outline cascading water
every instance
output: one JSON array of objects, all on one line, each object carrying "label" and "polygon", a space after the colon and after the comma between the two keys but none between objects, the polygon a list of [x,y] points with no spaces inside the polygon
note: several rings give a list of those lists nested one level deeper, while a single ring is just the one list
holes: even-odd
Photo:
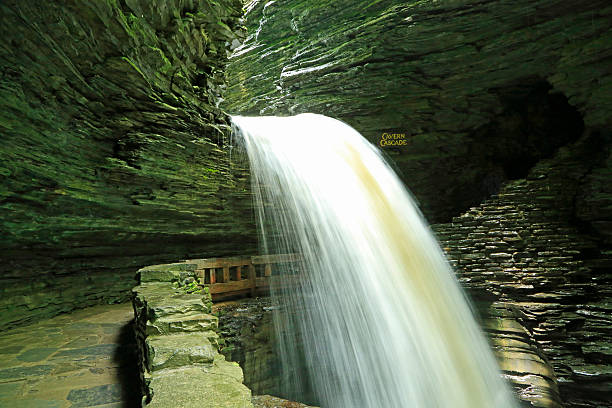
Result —
[{"label": "cascading water", "polygon": [[292,117],[233,117],[234,131],[241,136],[249,157],[259,223],[265,238],[265,250],[300,253],[302,272],[298,274],[287,268],[276,291],[281,307],[276,320],[287,397],[314,400],[326,408],[507,408],[517,406],[501,377],[491,352],[440,248],[405,188],[378,151],[357,132],[344,123],[321,115],[303,114]]}]

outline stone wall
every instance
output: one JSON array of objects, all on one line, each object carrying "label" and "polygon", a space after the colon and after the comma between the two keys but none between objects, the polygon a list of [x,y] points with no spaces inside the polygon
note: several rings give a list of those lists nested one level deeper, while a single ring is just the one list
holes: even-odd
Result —
[{"label": "stone wall", "polygon": [[[585,179],[592,176],[601,148],[593,136],[561,150],[553,159],[542,161],[529,174],[528,178],[510,182],[497,194],[447,224],[435,225],[434,229],[449,257],[456,267],[462,284],[476,301],[503,312],[486,325],[497,349],[510,354],[523,362],[501,366],[517,384],[524,383],[519,394],[526,400],[534,400],[534,406],[560,406],[558,397],[568,408],[609,407],[612,400],[612,270],[612,250],[604,237],[598,237],[575,218],[577,202]],[[553,405],[538,405],[538,384],[543,385]],[[524,353],[527,342],[535,352],[535,358]]]},{"label": "stone wall", "polygon": [[0,250],[0,328],[6,328],[92,304],[127,300],[134,282],[133,271],[143,265],[190,258],[255,252],[255,238],[246,170],[230,162],[226,146],[228,119],[216,106],[223,85],[228,46],[242,35],[240,0],[165,0],[152,2],[144,0],[55,1],[9,0],[0,2],[0,157],[0,220],[2,227]]},{"label": "stone wall", "polygon": [[425,214],[431,222],[446,222],[497,191],[505,180],[523,178],[530,167],[542,158],[551,156],[556,148],[578,138],[582,128],[612,131],[612,5],[608,1],[573,0],[468,1],[334,0],[253,1],[247,15],[248,39],[231,59],[228,67],[229,83],[225,106],[229,112],[255,115],[292,114],[304,112],[320,113],[343,120],[377,145],[385,132],[404,134],[406,145],[384,149],[397,165],[405,182],[417,197]]},{"label": "stone wall", "polygon": [[243,374],[237,363],[226,361],[224,356],[218,353],[218,319],[210,313],[210,295],[191,294],[176,285],[194,274],[196,264],[179,263],[146,267],[139,270],[141,284],[135,288],[133,301],[136,320],[135,326],[143,388],[143,405],[150,408],[158,407],[251,408],[251,391],[242,384]]}]

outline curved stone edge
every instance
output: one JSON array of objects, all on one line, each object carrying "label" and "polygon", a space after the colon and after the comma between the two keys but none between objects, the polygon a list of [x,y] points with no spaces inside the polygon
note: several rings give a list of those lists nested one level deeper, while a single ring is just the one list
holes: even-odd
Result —
[{"label": "curved stone edge", "polygon": [[144,407],[167,407],[252,408],[251,391],[243,383],[243,372],[237,363],[227,361],[218,351],[218,319],[211,314],[209,299],[203,299],[203,295],[187,293],[173,284],[191,275],[195,269],[184,263],[151,266],[140,269],[138,273],[141,283],[132,290],[135,319],[135,326]]}]

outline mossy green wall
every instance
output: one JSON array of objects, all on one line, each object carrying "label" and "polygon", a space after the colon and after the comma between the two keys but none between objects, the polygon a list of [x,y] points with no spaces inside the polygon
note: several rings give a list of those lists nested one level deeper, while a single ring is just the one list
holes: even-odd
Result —
[{"label": "mossy green wall", "polygon": [[228,45],[243,34],[239,21],[243,8],[240,0],[166,0],[153,2],[145,0],[56,1],[10,0],[0,3],[0,219],[2,226],[0,241],[0,327],[11,326],[91,304],[126,300],[138,266],[190,257],[215,256],[253,252],[255,243],[246,170],[234,160],[230,163],[227,145],[228,117],[216,106],[223,84]]}]

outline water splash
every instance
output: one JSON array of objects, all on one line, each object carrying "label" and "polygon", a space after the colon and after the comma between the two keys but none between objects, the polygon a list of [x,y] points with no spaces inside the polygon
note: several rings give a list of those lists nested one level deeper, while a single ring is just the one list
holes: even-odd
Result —
[{"label": "water splash", "polygon": [[318,402],[324,408],[508,408],[517,406],[501,377],[491,352],[473,317],[468,304],[441,250],[406,189],[377,150],[349,125],[321,115],[303,114],[292,117],[232,117],[235,132],[241,135],[249,158],[259,224],[264,238],[264,250],[301,253],[303,273],[297,274],[289,268],[279,278],[284,280],[275,292],[285,312],[275,316],[282,360],[286,397]]}]

